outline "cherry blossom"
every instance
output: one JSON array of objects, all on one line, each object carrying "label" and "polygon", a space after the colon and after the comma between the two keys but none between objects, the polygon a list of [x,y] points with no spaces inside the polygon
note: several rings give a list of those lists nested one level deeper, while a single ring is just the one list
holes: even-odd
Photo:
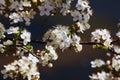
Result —
[{"label": "cherry blossom", "polygon": [[21,35],[20,37],[24,40],[23,44],[25,45],[32,40],[30,39],[31,37],[31,33],[26,30],[24,30]]},{"label": "cherry blossom", "polygon": [[112,58],[112,67],[115,68],[116,71],[119,71],[120,67],[120,56],[119,55]]},{"label": "cherry blossom", "polygon": [[91,67],[93,68],[100,67],[106,64],[105,63],[104,61],[100,59],[95,59],[97,60],[91,61]]},{"label": "cherry blossom", "polygon": [[105,45],[107,47],[112,47],[111,43],[112,41],[111,36],[108,30],[104,29],[98,29],[91,33],[92,35],[91,41],[93,42],[97,42],[100,43],[98,42],[103,43],[103,45]]},{"label": "cherry blossom", "polygon": [[11,22],[16,23],[23,21],[22,20],[22,19],[18,13],[11,13],[9,17],[9,18],[14,21]]},{"label": "cherry blossom", "polygon": [[38,6],[38,8],[40,11],[40,16],[47,15],[45,16],[49,16],[50,15],[50,11],[54,8],[48,4],[43,5],[45,6]]},{"label": "cherry blossom", "polygon": [[23,10],[23,7],[22,2],[11,0],[11,5],[9,7],[10,11],[11,10],[15,9],[16,11]]},{"label": "cherry blossom", "polygon": [[6,30],[7,34],[12,34],[20,32],[18,31],[19,29],[19,27],[15,27],[11,26],[10,28]]},{"label": "cherry blossom", "polygon": [[4,0],[0,0],[0,5],[5,5],[5,1]]},{"label": "cherry blossom", "polygon": [[12,45],[13,43],[14,42],[10,40],[6,40],[8,41],[2,43],[5,45]]},{"label": "cherry blossom", "polygon": [[[87,29],[90,29],[91,25],[89,24],[90,16],[91,18],[93,12],[92,11],[88,1],[86,0],[76,0],[78,1],[72,0],[21,0],[7,0],[0,0],[0,14],[5,17],[10,19],[10,25],[8,29],[5,29],[9,26],[4,26],[0,21],[0,53],[2,53],[9,56],[10,53],[18,58],[18,60],[15,60],[11,63],[7,65],[4,65],[4,69],[0,72],[4,75],[3,78],[5,79],[8,77],[15,79],[19,77],[19,75],[23,77],[23,79],[34,80],[39,80],[40,78],[40,74],[38,70],[38,64],[40,64],[43,66],[53,67],[53,61],[55,61],[58,59],[58,55],[56,50],[59,48],[62,52],[68,49],[69,48],[74,49],[76,53],[80,53],[83,49],[83,45],[92,45],[94,49],[95,48],[102,49],[108,51],[109,53],[110,54],[106,53],[107,58],[105,60],[99,59],[96,58],[95,60],[90,62],[93,69],[96,69],[96,73],[91,73],[93,74],[88,77],[92,80],[120,80],[120,74],[119,76],[120,66],[120,51],[119,44],[115,44],[120,40],[120,32],[119,30],[116,34],[117,39],[113,39],[110,33],[111,32],[106,29],[96,29],[95,31],[91,32],[91,41],[85,40],[81,37]],[[67,16],[71,16],[73,20],[73,24],[71,26],[63,25],[62,24],[56,25],[51,28],[43,35],[42,40],[34,40],[30,37],[32,33],[28,32],[29,28],[24,29],[22,25],[21,27],[19,23],[23,25],[29,26],[31,23],[31,19],[34,19],[35,15],[39,13],[41,17],[42,16],[53,16],[58,15]],[[31,43],[38,43],[39,45],[44,44],[44,46],[42,50],[36,50],[34,52],[34,47]],[[15,27],[13,26],[18,24],[19,26]],[[76,3],[73,2],[75,1]]]},{"label": "cherry blossom", "polygon": [[24,56],[22,56],[22,58],[18,60],[15,60],[14,62],[4,66],[5,69],[0,72],[3,74],[4,74],[4,79],[8,78],[6,77],[11,77],[13,80],[15,78],[14,75],[15,73],[16,75],[16,77],[20,74],[23,75],[23,78],[26,78],[27,76],[28,80],[30,80],[34,79],[35,80],[36,79],[37,80],[41,77],[39,77],[40,74],[37,69],[37,62],[38,62],[37,58],[30,54],[29,55],[28,57]]},{"label": "cherry blossom", "polygon": [[92,76],[89,76],[91,80],[114,80],[111,78],[111,74],[109,73],[107,73],[103,71],[101,72],[96,73],[98,74],[92,74]]},{"label": "cherry blossom", "polygon": [[40,55],[41,53],[40,60],[40,64],[41,62],[43,66],[47,65],[50,66],[50,64],[52,68],[52,63],[50,63],[50,61],[55,60],[59,59],[58,58],[58,56],[54,48],[55,47],[50,46],[46,46],[46,49],[42,51],[41,51]]}]

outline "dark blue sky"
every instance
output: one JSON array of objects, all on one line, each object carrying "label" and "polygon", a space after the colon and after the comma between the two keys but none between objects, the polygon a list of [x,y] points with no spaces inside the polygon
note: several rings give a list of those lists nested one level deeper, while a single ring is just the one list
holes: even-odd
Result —
[{"label": "dark blue sky", "polygon": [[98,16],[100,16],[103,17],[101,16],[108,17],[119,19],[120,17],[120,0],[90,0],[91,3],[90,3],[93,10],[94,10],[94,14]]}]

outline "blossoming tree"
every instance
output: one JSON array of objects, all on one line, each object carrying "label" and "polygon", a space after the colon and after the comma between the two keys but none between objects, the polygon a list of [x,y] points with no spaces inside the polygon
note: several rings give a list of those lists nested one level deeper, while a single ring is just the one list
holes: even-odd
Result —
[{"label": "blossoming tree", "polygon": [[[91,61],[91,67],[96,69],[97,71],[88,77],[92,80],[120,80],[120,57],[119,52],[120,54],[120,50],[119,46],[114,44],[115,43],[119,40],[120,36],[120,32],[116,33],[117,39],[113,39],[110,34],[110,32],[106,29],[96,29],[95,31],[91,32],[92,38],[91,36],[91,41],[83,41],[80,37],[80,33],[84,33],[86,29],[90,28],[89,20],[92,15],[92,11],[88,1],[86,0],[0,0],[0,15],[10,19],[9,20],[11,25],[18,24],[18,26],[10,26],[6,28],[3,23],[0,23],[0,53],[6,54],[9,56],[10,51],[13,51],[10,53],[14,53],[11,55],[19,57],[18,58],[18,59],[7,65],[4,65],[4,69],[0,72],[5,75],[3,77],[5,80],[8,76],[9,77],[13,79],[17,79],[20,75],[21,76],[25,79],[32,80],[39,80],[40,78],[40,74],[38,70],[38,64],[44,66],[53,67],[53,66],[52,62],[58,59],[58,55],[57,54],[56,49],[60,48],[62,52],[66,49],[72,47],[76,53],[80,52],[82,49],[82,45],[87,44],[93,45],[93,48],[97,48],[101,49],[106,50],[108,51],[107,56],[109,57],[105,62],[101,59],[95,59],[95,61]],[[19,22],[27,26],[31,25],[31,19],[34,19],[34,16],[39,13],[40,16],[47,16],[47,17],[51,16],[55,16],[56,14],[60,14],[64,16],[70,15],[73,19],[73,25],[69,26],[59,24],[50,29],[43,35],[42,40],[33,40],[31,35],[32,33],[30,32],[24,27],[19,26]],[[35,51],[31,43],[45,44],[44,49]]]}]

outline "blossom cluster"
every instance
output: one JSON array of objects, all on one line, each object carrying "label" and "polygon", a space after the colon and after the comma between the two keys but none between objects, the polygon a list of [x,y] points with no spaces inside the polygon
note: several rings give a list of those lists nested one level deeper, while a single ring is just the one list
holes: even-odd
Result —
[{"label": "blossom cluster", "polygon": [[[79,33],[84,33],[85,30],[90,28],[89,20],[92,15],[92,11],[88,1],[86,0],[76,0],[78,1],[72,0],[0,0],[0,15],[4,15],[5,17],[9,18],[12,25],[20,23],[25,23],[26,26],[29,26],[31,23],[31,18],[32,20],[37,13],[41,16],[53,16],[57,14],[64,16],[70,15],[73,19],[74,22],[72,26],[59,25],[53,26],[53,28],[48,30],[43,36],[42,41],[46,44],[44,49],[42,50],[37,50],[37,52],[33,51],[33,47],[31,44],[32,40],[34,42],[31,37],[31,33],[26,29],[20,28],[18,25],[17,27],[11,26],[7,29],[6,30],[4,26],[1,22],[0,25],[0,53],[10,53],[11,50],[14,56],[15,53],[15,56],[19,56],[18,59],[11,63],[7,65],[3,65],[5,69],[0,72],[5,75],[4,76],[4,80],[8,77],[15,79],[21,76],[25,79],[32,80],[39,80],[40,78],[40,73],[38,72],[38,68],[37,64],[39,63],[43,66],[53,67],[53,63],[52,62],[58,59],[58,55],[56,49],[58,48],[62,50],[63,51],[67,49],[72,47],[75,51],[75,52],[79,52],[82,50],[82,46],[83,44],[87,44],[86,41],[82,42],[81,38]],[[90,44],[94,45],[94,48],[98,48],[106,50],[110,52],[111,53],[106,55],[110,58],[106,60],[107,61],[100,59],[96,59],[93,61],[91,61],[91,67],[94,69],[99,70],[97,71],[88,77],[92,80],[120,80],[120,48],[119,46],[114,44],[115,42],[112,38],[109,31],[106,29],[97,29],[91,33],[91,40]],[[116,35],[118,39],[116,40],[119,41],[120,39],[120,30]]]},{"label": "blossom cluster", "polygon": [[96,74],[92,74],[92,76],[88,76],[92,79],[90,80],[119,80],[120,78],[114,78],[112,74],[111,73],[107,73],[103,71],[101,72],[97,72]]},{"label": "blossom cluster", "polygon": [[[117,45],[112,43],[111,37],[109,33],[106,29],[97,29],[96,31],[92,32],[92,36],[91,40],[94,42],[98,42],[99,45],[99,42],[102,46],[102,47],[106,46],[108,47],[107,50],[111,52],[106,54],[108,58],[106,61],[105,61],[101,59],[96,59],[93,61],[91,61],[91,67],[95,69],[96,71],[96,73],[94,73],[88,77],[92,80],[120,80],[120,73],[119,75],[120,67],[120,47]],[[120,37],[119,37],[120,33],[119,31],[117,34],[116,32],[116,36],[119,38],[117,39],[118,41]],[[110,44],[106,45],[105,43],[107,40],[109,42],[106,42]]]},{"label": "blossom cluster", "polygon": [[[0,24],[0,29],[1,27],[0,32],[0,38],[2,41],[0,43],[0,52],[3,53],[4,53],[4,52],[7,48],[11,46],[12,47],[13,46],[14,47],[15,45],[16,49],[21,45],[25,45],[24,46],[28,44],[29,41],[30,43],[31,39],[31,33],[26,30],[27,29],[22,30],[18,27],[14,27],[12,26],[8,28],[10,29],[5,29],[3,24],[1,22]],[[21,43],[21,39],[23,42],[24,43]],[[6,36],[11,36],[9,38]]]},{"label": "blossom cluster", "polygon": [[[55,27],[54,25],[54,29],[49,29],[51,30],[47,31],[43,37],[43,41],[46,41],[47,43],[45,47],[45,50],[39,51],[35,54],[34,54],[39,63],[43,65],[41,66],[46,66],[51,67],[53,66],[52,61],[54,61],[58,59],[58,56],[55,50],[58,48],[62,49],[63,52],[65,48],[66,49],[72,46],[76,52],[80,52],[82,49],[82,45],[80,44],[81,40],[81,39],[76,33],[75,28],[76,30],[76,25],[71,26],[73,27],[58,25]],[[0,46],[0,52],[3,53],[8,53],[8,55],[10,50],[11,50],[14,56],[18,56],[23,59],[25,58],[25,62],[28,59],[29,62],[29,59],[24,57],[24,55],[28,54],[30,55],[35,52],[33,52],[33,47],[29,44],[31,41],[31,33],[29,32],[25,29],[23,29],[18,26],[17,27],[11,26],[7,29],[6,30],[4,26],[1,22],[0,25],[0,41],[1,39]],[[29,80],[33,79],[32,78],[31,75],[27,75],[26,73],[32,70],[30,70],[31,68],[25,72],[26,71],[20,68],[23,66],[18,65],[21,60],[21,59],[5,66],[6,70],[2,70],[2,75],[3,73],[5,78],[9,77],[14,78],[15,78],[19,76],[18,74],[20,74],[24,78],[28,77]],[[12,71],[11,70],[12,67],[15,67]],[[13,75],[16,74],[16,76]],[[17,67],[14,66],[19,66]],[[32,64],[31,62],[30,64]],[[30,52],[32,53],[29,53]]]},{"label": "blossom cluster", "polygon": [[80,44],[81,40],[81,38],[75,33],[71,33],[71,31],[69,27],[67,26],[58,25],[53,29],[51,29],[47,31],[43,37],[43,41],[47,41],[47,45],[52,45],[55,49],[59,47],[61,50],[62,48],[62,52],[63,51],[67,48],[71,46],[73,46],[76,52],[80,52],[82,49],[82,45]]},{"label": "blossom cluster", "polygon": [[91,41],[94,42],[102,43],[103,45],[107,47],[111,47],[112,46],[111,43],[112,41],[110,33],[107,29],[99,29],[95,30],[95,31],[90,34],[92,34]]},{"label": "blossom cluster", "polygon": [[[59,13],[64,16],[69,15],[69,14],[73,17],[73,21],[75,21],[75,22],[80,24],[80,27],[84,27],[84,31],[85,30],[90,28],[90,26],[88,22],[92,13],[91,7],[89,6],[89,2],[86,0],[78,0],[76,4],[72,2],[74,2],[74,0],[63,0],[65,1],[61,0],[22,0],[18,1],[16,0],[12,0],[4,1],[6,0],[1,0],[0,3],[0,11],[2,15],[5,14],[5,16],[10,18],[10,20],[11,24],[20,22],[24,22],[26,25],[30,25],[30,19],[33,19],[35,14],[40,13],[40,16],[54,16],[54,15]],[[75,6],[72,5],[75,4]],[[80,33],[80,30],[79,31]]]},{"label": "blossom cluster", "polygon": [[53,60],[57,60],[58,58],[58,56],[55,50],[52,46],[47,46],[46,45],[45,50],[42,51],[38,54],[39,58],[39,62],[43,65],[41,66],[46,66],[47,64],[48,67],[52,67],[53,66],[52,62]]},{"label": "blossom cluster", "polygon": [[37,68],[37,64],[39,61],[36,57],[31,54],[29,54],[28,57],[24,56],[22,56],[22,58],[18,60],[16,60],[13,62],[7,65],[4,65],[4,67],[5,69],[1,71],[2,73],[3,75],[4,73],[4,77],[2,78],[6,79],[8,77],[13,78],[11,79],[19,78],[17,77],[21,75],[23,78],[23,79],[27,78],[29,80],[39,80],[40,76],[39,78],[40,73],[39,73]]},{"label": "blossom cluster", "polygon": [[97,59],[93,61],[91,61],[91,67],[99,71],[96,72],[98,73],[93,73],[93,74],[89,76],[91,80],[119,80],[120,78],[119,72],[120,70],[120,55],[115,55],[111,58],[113,59],[111,60],[104,61],[100,59]]}]

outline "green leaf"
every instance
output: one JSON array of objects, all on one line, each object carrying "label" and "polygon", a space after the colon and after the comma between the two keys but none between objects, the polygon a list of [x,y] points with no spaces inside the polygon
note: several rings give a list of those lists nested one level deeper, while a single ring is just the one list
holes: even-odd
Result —
[{"label": "green leaf", "polygon": [[45,52],[45,53],[49,53],[50,51],[46,49]]},{"label": "green leaf", "polygon": [[33,46],[29,44],[28,45],[27,43],[26,48],[32,52],[33,54],[34,51]]},{"label": "green leaf", "polygon": [[93,48],[104,49],[102,50],[106,50],[110,49],[106,46],[99,44],[95,45],[93,45]]}]

